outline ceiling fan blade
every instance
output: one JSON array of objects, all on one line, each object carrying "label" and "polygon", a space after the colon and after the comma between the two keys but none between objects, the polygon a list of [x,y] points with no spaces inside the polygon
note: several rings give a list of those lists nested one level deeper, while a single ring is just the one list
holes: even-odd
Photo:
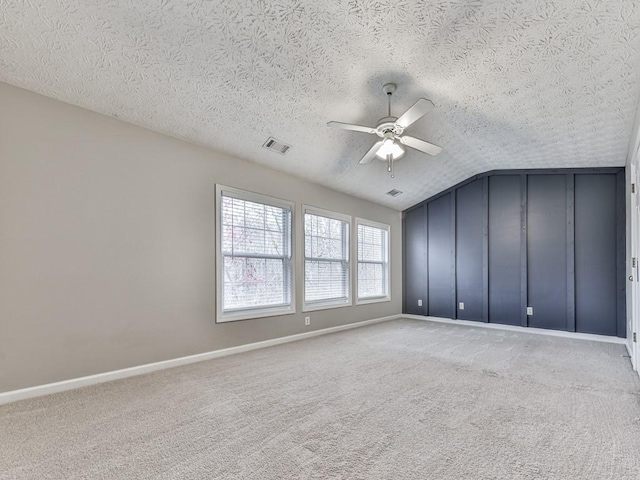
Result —
[{"label": "ceiling fan blade", "polygon": [[364,126],[333,121],[327,122],[327,126],[338,128],[365,133],[372,134],[376,134],[376,129],[371,127]]},{"label": "ceiling fan blade", "polygon": [[439,146],[430,143],[410,136],[400,136],[402,137],[397,137],[401,143],[407,146],[432,156],[435,156],[442,152],[443,148]]},{"label": "ceiling fan blade", "polygon": [[377,141],[371,148],[363,157],[359,162],[361,164],[369,164],[373,161],[376,156],[377,151],[379,150],[383,143],[383,141]]},{"label": "ceiling fan blade", "polygon": [[395,123],[405,129],[423,116],[430,110],[434,108],[434,104],[429,100],[422,98],[416,101]]}]

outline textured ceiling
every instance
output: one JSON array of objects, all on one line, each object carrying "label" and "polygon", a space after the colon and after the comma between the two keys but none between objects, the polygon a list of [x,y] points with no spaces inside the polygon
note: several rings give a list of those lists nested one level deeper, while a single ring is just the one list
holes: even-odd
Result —
[{"label": "textured ceiling", "polygon": [[[477,173],[493,169],[604,166],[623,165],[640,89],[640,3],[636,0],[247,0],[232,1],[108,0],[0,0],[0,80],[287,172],[360,197],[401,210]],[[382,161],[363,166],[357,162],[377,137],[325,127],[328,120],[374,125],[386,112],[386,100],[380,86],[390,80],[398,84],[392,113],[398,116],[420,97],[430,98],[437,107],[406,132],[445,147],[443,153],[435,159],[411,150],[396,165],[396,178],[390,178]],[[293,146],[285,157],[260,147],[270,135]],[[394,199],[384,194],[393,187],[405,192]]]}]

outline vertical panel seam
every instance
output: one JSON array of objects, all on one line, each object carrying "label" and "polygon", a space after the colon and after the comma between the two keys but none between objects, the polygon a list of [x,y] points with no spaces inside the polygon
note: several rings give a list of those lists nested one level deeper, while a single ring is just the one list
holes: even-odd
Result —
[{"label": "vertical panel seam", "polygon": [[456,264],[457,260],[456,256],[457,252],[457,224],[456,226],[457,207],[456,203],[457,197],[457,189],[451,192],[451,299],[453,304],[452,307],[452,318],[458,319],[457,304],[457,273]]},{"label": "vertical panel seam", "polygon": [[483,178],[483,243],[482,247],[483,283],[483,322],[488,323],[489,321],[489,232],[488,228],[489,222],[489,176]]},{"label": "vertical panel seam", "polygon": [[430,299],[429,288],[430,284],[429,263],[429,222],[428,224],[429,216],[429,203],[423,207],[423,219],[424,237],[426,241],[425,260],[425,289],[422,310],[425,315],[429,315],[430,311]]},{"label": "vertical panel seam", "polygon": [[527,188],[528,174],[521,174],[520,179],[521,215],[520,214],[521,251],[520,261],[521,273],[521,310],[520,314],[521,326],[528,326],[527,305],[528,307],[528,262],[527,239],[528,235],[527,222]]},{"label": "vertical panel seam", "polygon": [[567,231],[567,331],[576,332],[576,308],[575,285],[575,174],[567,174]]},{"label": "vertical panel seam", "polygon": [[407,246],[406,223],[406,214],[402,212],[402,227],[401,231],[402,235],[402,295],[402,312],[407,314],[407,277],[406,279],[407,269],[406,254]]}]

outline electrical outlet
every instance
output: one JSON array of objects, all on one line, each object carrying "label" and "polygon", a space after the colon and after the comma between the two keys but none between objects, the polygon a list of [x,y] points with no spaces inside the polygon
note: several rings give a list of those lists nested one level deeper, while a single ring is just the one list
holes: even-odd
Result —
[{"label": "electrical outlet", "polygon": [[310,325],[310,316],[306,316],[305,319],[305,325],[308,325],[306,326]]},{"label": "electrical outlet", "polygon": [[459,310],[464,310],[465,307],[464,302],[459,302]]},{"label": "electrical outlet", "polygon": [[527,307],[527,315],[529,316],[533,316],[533,307]]},{"label": "electrical outlet", "polygon": [[418,299],[417,303],[420,308],[423,304],[422,301],[422,300],[423,299]]}]

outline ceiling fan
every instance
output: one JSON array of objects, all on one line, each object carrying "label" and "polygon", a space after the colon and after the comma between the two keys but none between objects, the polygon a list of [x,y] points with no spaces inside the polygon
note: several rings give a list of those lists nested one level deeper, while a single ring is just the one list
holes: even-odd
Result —
[{"label": "ceiling fan", "polygon": [[432,101],[422,98],[418,99],[403,115],[398,118],[391,116],[391,97],[397,88],[396,84],[388,83],[383,86],[383,92],[388,96],[388,116],[380,119],[376,127],[370,127],[333,121],[328,122],[327,126],[359,132],[378,135],[380,138],[362,158],[358,163],[363,164],[370,164],[377,156],[380,160],[388,162],[388,170],[393,178],[393,162],[403,156],[405,151],[400,144],[404,145],[432,156],[438,155],[443,149],[438,146],[411,136],[404,135],[404,131],[415,122],[421,118],[434,107]]}]

